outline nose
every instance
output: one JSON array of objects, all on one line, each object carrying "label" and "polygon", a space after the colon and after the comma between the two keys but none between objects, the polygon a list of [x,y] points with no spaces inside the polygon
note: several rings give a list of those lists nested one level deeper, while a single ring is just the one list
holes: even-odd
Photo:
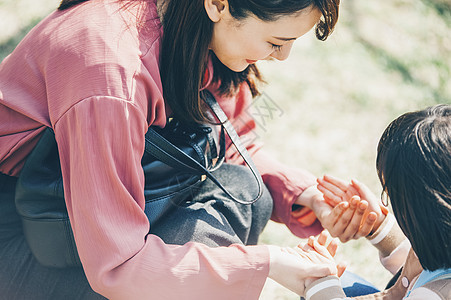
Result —
[{"label": "nose", "polygon": [[280,61],[286,60],[288,58],[292,48],[293,43],[290,43],[283,45],[281,49],[280,50],[276,50],[271,53],[270,56]]}]

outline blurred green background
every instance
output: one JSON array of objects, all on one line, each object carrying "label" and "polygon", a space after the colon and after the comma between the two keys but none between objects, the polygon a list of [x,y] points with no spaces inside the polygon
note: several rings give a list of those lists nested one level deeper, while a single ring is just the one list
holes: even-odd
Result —
[{"label": "blurred green background", "polygon": [[[344,0],[341,5],[340,18],[334,33],[326,42],[316,40],[312,31],[295,42],[290,58],[282,62],[258,62],[268,83],[263,89],[265,100],[274,109],[256,116],[259,125],[257,138],[266,143],[266,149],[285,163],[308,170],[317,176],[329,174],[346,179],[355,178],[365,183],[378,195],[381,191],[375,168],[375,158],[378,139],[389,122],[404,112],[423,108],[440,103],[451,103],[451,2],[447,0],[400,0],[386,1]],[[0,0],[0,61],[8,55],[27,32],[40,20],[59,5],[57,0]],[[348,262],[348,269],[357,273],[382,288],[391,276],[380,264],[377,251],[364,239],[341,245],[337,257]],[[292,235],[283,225],[271,222],[265,230],[260,243],[294,246],[301,240]],[[300,299],[295,294],[268,280],[261,296],[263,300],[286,299]]]}]

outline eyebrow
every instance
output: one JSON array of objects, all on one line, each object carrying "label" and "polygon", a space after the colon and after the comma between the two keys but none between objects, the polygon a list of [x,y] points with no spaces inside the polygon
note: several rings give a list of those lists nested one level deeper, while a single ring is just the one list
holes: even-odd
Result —
[{"label": "eyebrow", "polygon": [[274,37],[272,38],[278,39],[284,41],[288,41],[295,40],[298,38],[290,38],[278,37]]}]

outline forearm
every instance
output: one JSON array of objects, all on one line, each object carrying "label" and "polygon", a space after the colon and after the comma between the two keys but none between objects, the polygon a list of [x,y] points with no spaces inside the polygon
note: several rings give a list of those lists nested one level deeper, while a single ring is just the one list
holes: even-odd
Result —
[{"label": "forearm", "polygon": [[404,235],[392,214],[388,214],[377,230],[372,234],[367,237],[370,243],[374,245],[379,251],[381,261],[385,268],[394,274],[401,267],[405,260],[410,249],[410,244]]}]

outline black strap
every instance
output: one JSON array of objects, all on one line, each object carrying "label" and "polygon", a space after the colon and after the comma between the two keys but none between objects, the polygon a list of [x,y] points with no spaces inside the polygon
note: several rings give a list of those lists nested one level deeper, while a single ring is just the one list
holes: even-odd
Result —
[{"label": "black strap", "polygon": [[[256,197],[250,201],[245,201],[237,198],[230,193],[214,176],[210,170],[176,147],[153,129],[149,128],[149,137],[146,141],[153,156],[163,162],[178,169],[187,171],[191,173],[205,175],[219,187],[233,200],[241,204],[251,204],[257,201],[263,195],[263,183],[262,179],[248,153],[245,147],[242,145],[238,135],[225,114],[222,110],[212,94],[208,91],[204,91],[205,98],[204,100],[210,107],[222,125],[221,135],[220,160],[224,159],[225,146],[224,143],[224,128],[232,142],[250,169],[256,179],[258,186],[258,192]],[[215,164],[220,166],[220,163]]]},{"label": "black strap", "polygon": [[236,198],[227,191],[222,186],[218,181],[214,181],[225,193],[235,201],[242,204],[250,204],[255,202],[262,196],[263,192],[263,181],[259,173],[246,149],[242,144],[240,139],[233,126],[221,108],[212,94],[207,90],[202,91],[205,96],[203,100],[207,103],[227,133],[230,139],[241,156],[251,171],[255,178],[257,182],[258,187],[258,191],[257,195],[253,200],[249,201],[243,201]]}]

